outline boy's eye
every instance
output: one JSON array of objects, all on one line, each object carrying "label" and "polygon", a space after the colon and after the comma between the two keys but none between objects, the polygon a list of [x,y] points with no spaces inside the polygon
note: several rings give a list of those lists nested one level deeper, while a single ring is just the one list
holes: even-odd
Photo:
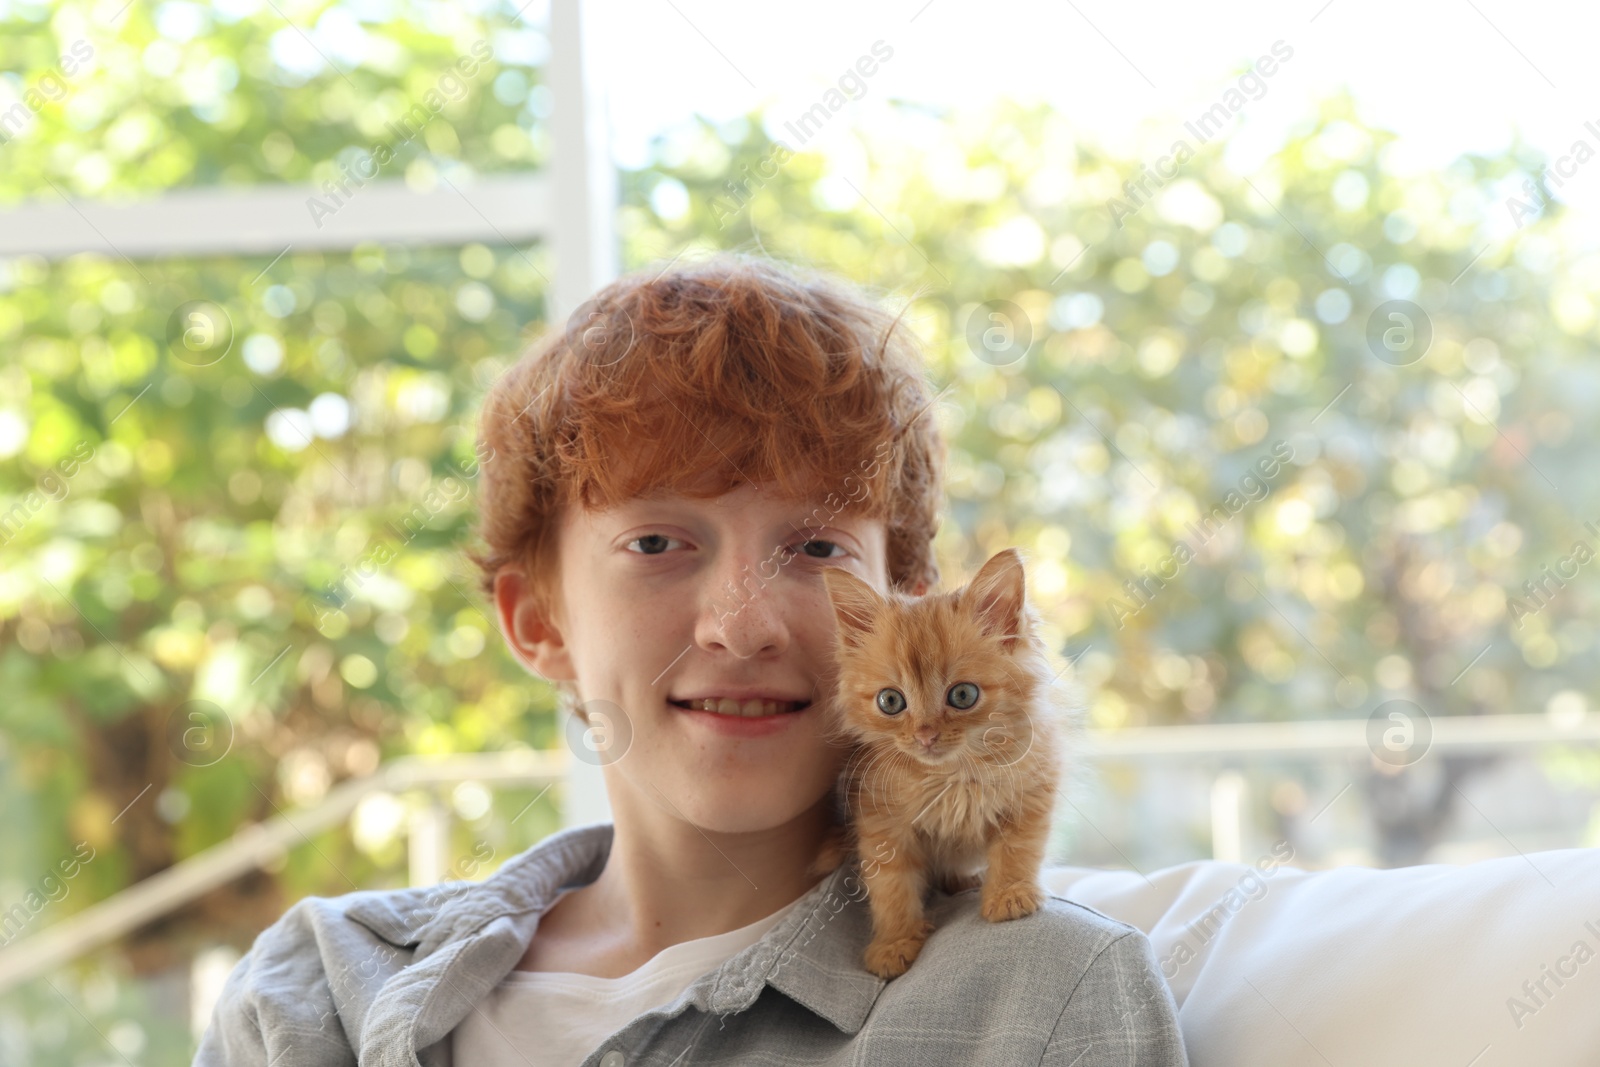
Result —
[{"label": "boy's eye", "polygon": [[674,539],[660,534],[649,534],[632,539],[628,544],[628,549],[642,554],[659,554],[665,551],[674,543],[682,544]]},{"label": "boy's eye", "polygon": [[834,550],[840,547],[837,543],[822,539],[811,539],[801,544],[801,549],[809,556],[820,559],[833,558]]}]

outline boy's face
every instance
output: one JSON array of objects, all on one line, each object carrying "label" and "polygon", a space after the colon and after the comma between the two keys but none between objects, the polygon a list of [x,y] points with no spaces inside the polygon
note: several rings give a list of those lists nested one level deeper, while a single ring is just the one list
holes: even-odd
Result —
[{"label": "boy's face", "polygon": [[[834,617],[820,576],[826,567],[843,567],[883,592],[888,584],[885,523],[747,486],[710,499],[656,494],[601,511],[567,509],[558,536],[560,606],[554,620],[539,621],[530,597],[497,587],[503,629],[528,666],[550,680],[572,680],[587,708],[620,717],[631,736],[624,754],[605,765],[608,792],[616,812],[657,810],[713,831],[746,832],[776,828],[808,810],[830,791],[847,753],[824,739],[836,675]],[[737,702],[753,718],[700,710],[702,700]],[[802,709],[776,714],[759,699]]]}]

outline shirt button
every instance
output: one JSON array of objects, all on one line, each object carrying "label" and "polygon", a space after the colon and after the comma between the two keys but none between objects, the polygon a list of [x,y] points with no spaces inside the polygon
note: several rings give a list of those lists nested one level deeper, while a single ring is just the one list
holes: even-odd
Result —
[{"label": "shirt button", "polygon": [[624,1067],[625,1059],[623,1053],[614,1049],[607,1052],[600,1060],[600,1067]]}]

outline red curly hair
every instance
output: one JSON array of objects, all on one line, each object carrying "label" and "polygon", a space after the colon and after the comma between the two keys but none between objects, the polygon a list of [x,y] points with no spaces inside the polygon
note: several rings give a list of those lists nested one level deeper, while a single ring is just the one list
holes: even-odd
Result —
[{"label": "red curly hair", "polygon": [[945,454],[918,345],[903,324],[851,287],[760,259],[722,255],[700,262],[626,276],[606,287],[558,329],[547,334],[494,384],[484,404],[479,433],[482,466],[478,535],[484,549],[469,553],[491,598],[495,574],[508,563],[522,565],[542,603],[551,606],[556,585],[555,532],[562,509],[575,504],[599,509],[657,489],[711,498],[746,482],[775,485],[790,495],[856,509],[887,523],[887,569],[894,588],[937,584],[938,572],[931,543],[937,528]]}]

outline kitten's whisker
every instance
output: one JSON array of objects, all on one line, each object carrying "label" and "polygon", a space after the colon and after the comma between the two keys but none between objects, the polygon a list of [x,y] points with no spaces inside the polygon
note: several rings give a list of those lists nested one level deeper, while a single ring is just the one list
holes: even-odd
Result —
[{"label": "kitten's whisker", "polygon": [[854,744],[858,739],[848,730],[836,730],[823,735],[823,741],[833,747],[844,747]]},{"label": "kitten's whisker", "polygon": [[872,759],[876,758],[879,752],[878,747],[863,743],[852,756],[849,771],[859,777],[862,773],[864,767],[870,763]]},{"label": "kitten's whisker", "polygon": [[882,757],[882,748],[875,746],[864,746],[852,762],[851,771],[851,787],[858,793],[866,786],[870,795],[870,769],[873,763]]},{"label": "kitten's whisker", "polygon": [[895,760],[906,757],[894,745],[883,745],[864,769],[862,777],[867,781],[870,798],[878,811],[888,810],[889,805],[884,801],[880,801],[878,791],[881,786],[887,789],[888,775],[884,773],[876,773],[879,764],[884,764],[884,770],[892,769]]},{"label": "kitten's whisker", "polygon": [[867,766],[863,776],[868,780],[872,802],[880,810],[886,810],[888,806],[887,799],[880,800],[879,793],[880,788],[887,790],[887,775],[878,770],[881,764],[885,770],[893,767],[895,758],[900,754],[893,746],[883,746],[874,761]]}]

